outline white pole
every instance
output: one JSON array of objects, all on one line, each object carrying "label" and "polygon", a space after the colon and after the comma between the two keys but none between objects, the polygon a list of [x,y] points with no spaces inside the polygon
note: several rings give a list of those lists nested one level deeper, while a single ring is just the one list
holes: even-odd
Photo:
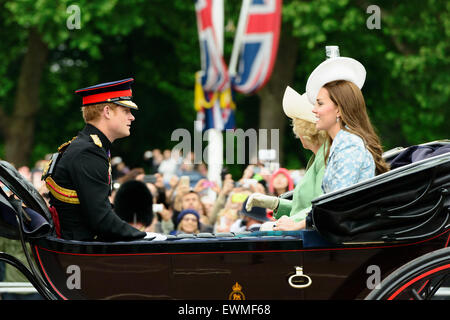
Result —
[{"label": "white pole", "polygon": [[219,51],[221,51],[223,56],[223,51],[224,35],[223,37],[224,31],[224,1],[222,0],[213,0],[212,5],[212,20],[213,27],[217,41],[218,47],[219,47]]},{"label": "white pole", "polygon": [[[221,177],[223,153],[223,144],[221,131],[221,127],[216,129],[209,129],[207,132],[208,148],[208,152],[207,156],[208,160],[208,175],[207,179],[216,183],[221,184]],[[220,52],[223,57],[224,27],[224,4],[223,0],[213,0],[213,10],[212,14],[213,20],[213,26]],[[216,193],[210,189],[208,191],[208,196],[214,200],[216,199]]]},{"label": "white pole", "polygon": [[247,25],[247,21],[248,11],[252,0],[243,0],[243,2],[240,13],[239,18],[236,34],[234,40],[231,58],[230,57],[229,70],[230,78],[236,76],[236,71],[237,63],[241,47],[242,39],[246,29]]}]

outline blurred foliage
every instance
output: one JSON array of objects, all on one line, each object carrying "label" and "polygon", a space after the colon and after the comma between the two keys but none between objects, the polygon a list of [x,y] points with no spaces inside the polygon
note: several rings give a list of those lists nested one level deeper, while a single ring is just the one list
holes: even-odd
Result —
[{"label": "blurred foliage", "polygon": [[[363,91],[370,116],[382,139],[385,148],[390,148],[400,145],[407,146],[436,139],[450,138],[450,128],[445,120],[449,118],[450,111],[447,105],[450,95],[450,82],[449,67],[450,2],[430,0],[396,1],[387,0],[374,3],[368,1],[332,0],[317,0],[309,2],[284,0],[283,19],[293,25],[294,35],[300,39],[300,48],[297,75],[298,89],[304,88],[308,76],[315,66],[324,59],[324,45],[340,45],[341,56],[350,56],[362,62],[367,70],[367,76]],[[380,8],[380,29],[367,29],[366,22],[371,14],[366,13],[367,6],[375,4]]]},{"label": "blurred foliage", "polygon": [[[185,128],[193,132],[195,113],[193,107],[194,73],[200,69],[200,56],[196,20],[193,1],[179,0],[126,0],[79,0],[75,3],[81,10],[81,29],[68,30],[66,23],[70,15],[67,9],[74,2],[67,0],[0,0],[0,108],[11,114],[21,62],[26,51],[28,31],[35,26],[50,49],[47,65],[41,85],[41,100],[34,140],[35,144],[30,165],[76,135],[83,125],[80,110],[80,98],[73,93],[76,89],[97,83],[135,77],[133,89],[136,103],[140,106],[130,137],[116,142],[114,153],[121,156],[132,166],[141,164],[143,151],[155,148],[171,148],[179,142],[170,140],[171,132],[177,128]],[[367,78],[363,89],[369,114],[386,149],[401,145],[406,146],[450,137],[449,114],[449,66],[450,2],[435,0],[406,1],[380,0],[376,4],[381,10],[381,29],[367,29],[366,22],[370,15],[366,10],[372,3],[359,0],[284,0],[283,5],[283,32],[292,32],[299,45],[295,80],[292,86],[299,92],[303,93],[308,75],[325,57],[324,45],[339,45],[342,56],[350,56],[362,62],[367,70]],[[256,97],[237,94],[237,126],[244,129],[258,127],[259,102]],[[229,61],[241,1],[225,1],[225,61]],[[301,144],[288,129],[288,139],[284,140],[285,166],[294,168],[305,165],[310,153],[301,150]],[[0,137],[0,144],[4,144],[4,137]]]}]

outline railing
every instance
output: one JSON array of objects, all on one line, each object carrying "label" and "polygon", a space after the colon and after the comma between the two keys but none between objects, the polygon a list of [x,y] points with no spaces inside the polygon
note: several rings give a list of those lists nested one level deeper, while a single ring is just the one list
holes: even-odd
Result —
[{"label": "railing", "polygon": [[28,282],[0,282],[0,293],[37,293],[38,291],[34,288],[32,284]]}]

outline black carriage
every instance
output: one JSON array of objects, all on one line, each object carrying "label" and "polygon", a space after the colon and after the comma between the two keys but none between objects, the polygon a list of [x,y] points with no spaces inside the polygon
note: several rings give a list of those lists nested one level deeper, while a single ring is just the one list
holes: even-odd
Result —
[{"label": "black carriage", "polygon": [[[450,239],[450,152],[405,165],[353,186],[314,199],[311,217],[312,226],[309,230],[290,232],[265,232],[168,236],[166,240],[119,242],[112,243],[71,241],[57,238],[48,208],[38,192],[6,162],[0,162],[0,180],[13,192],[13,196],[1,195],[0,236],[21,240],[30,265],[26,266],[8,253],[0,253],[0,259],[18,268],[28,279],[43,297],[50,299],[188,299],[192,300],[257,299],[340,299],[449,298],[450,249],[446,249]],[[434,148],[449,145],[450,141],[440,141],[422,145]],[[391,160],[405,150],[395,149],[385,154],[386,159]]]}]

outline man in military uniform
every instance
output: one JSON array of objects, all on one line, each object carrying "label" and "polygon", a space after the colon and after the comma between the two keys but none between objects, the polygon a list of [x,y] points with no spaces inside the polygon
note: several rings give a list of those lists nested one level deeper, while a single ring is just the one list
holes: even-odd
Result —
[{"label": "man in military uniform", "polygon": [[76,93],[82,96],[82,113],[86,124],[83,130],[71,141],[64,144],[59,148],[58,158],[53,157],[49,172],[44,173],[44,178],[51,195],[50,206],[55,223],[57,235],[65,239],[88,241],[113,241],[143,239],[148,235],[134,228],[117,216],[112,207],[109,198],[111,191],[111,175],[110,152],[111,145],[116,139],[129,136],[131,124],[135,118],[130,110],[139,108],[132,100],[131,85],[133,78],[113,82],[105,83],[90,87],[77,90]]}]

